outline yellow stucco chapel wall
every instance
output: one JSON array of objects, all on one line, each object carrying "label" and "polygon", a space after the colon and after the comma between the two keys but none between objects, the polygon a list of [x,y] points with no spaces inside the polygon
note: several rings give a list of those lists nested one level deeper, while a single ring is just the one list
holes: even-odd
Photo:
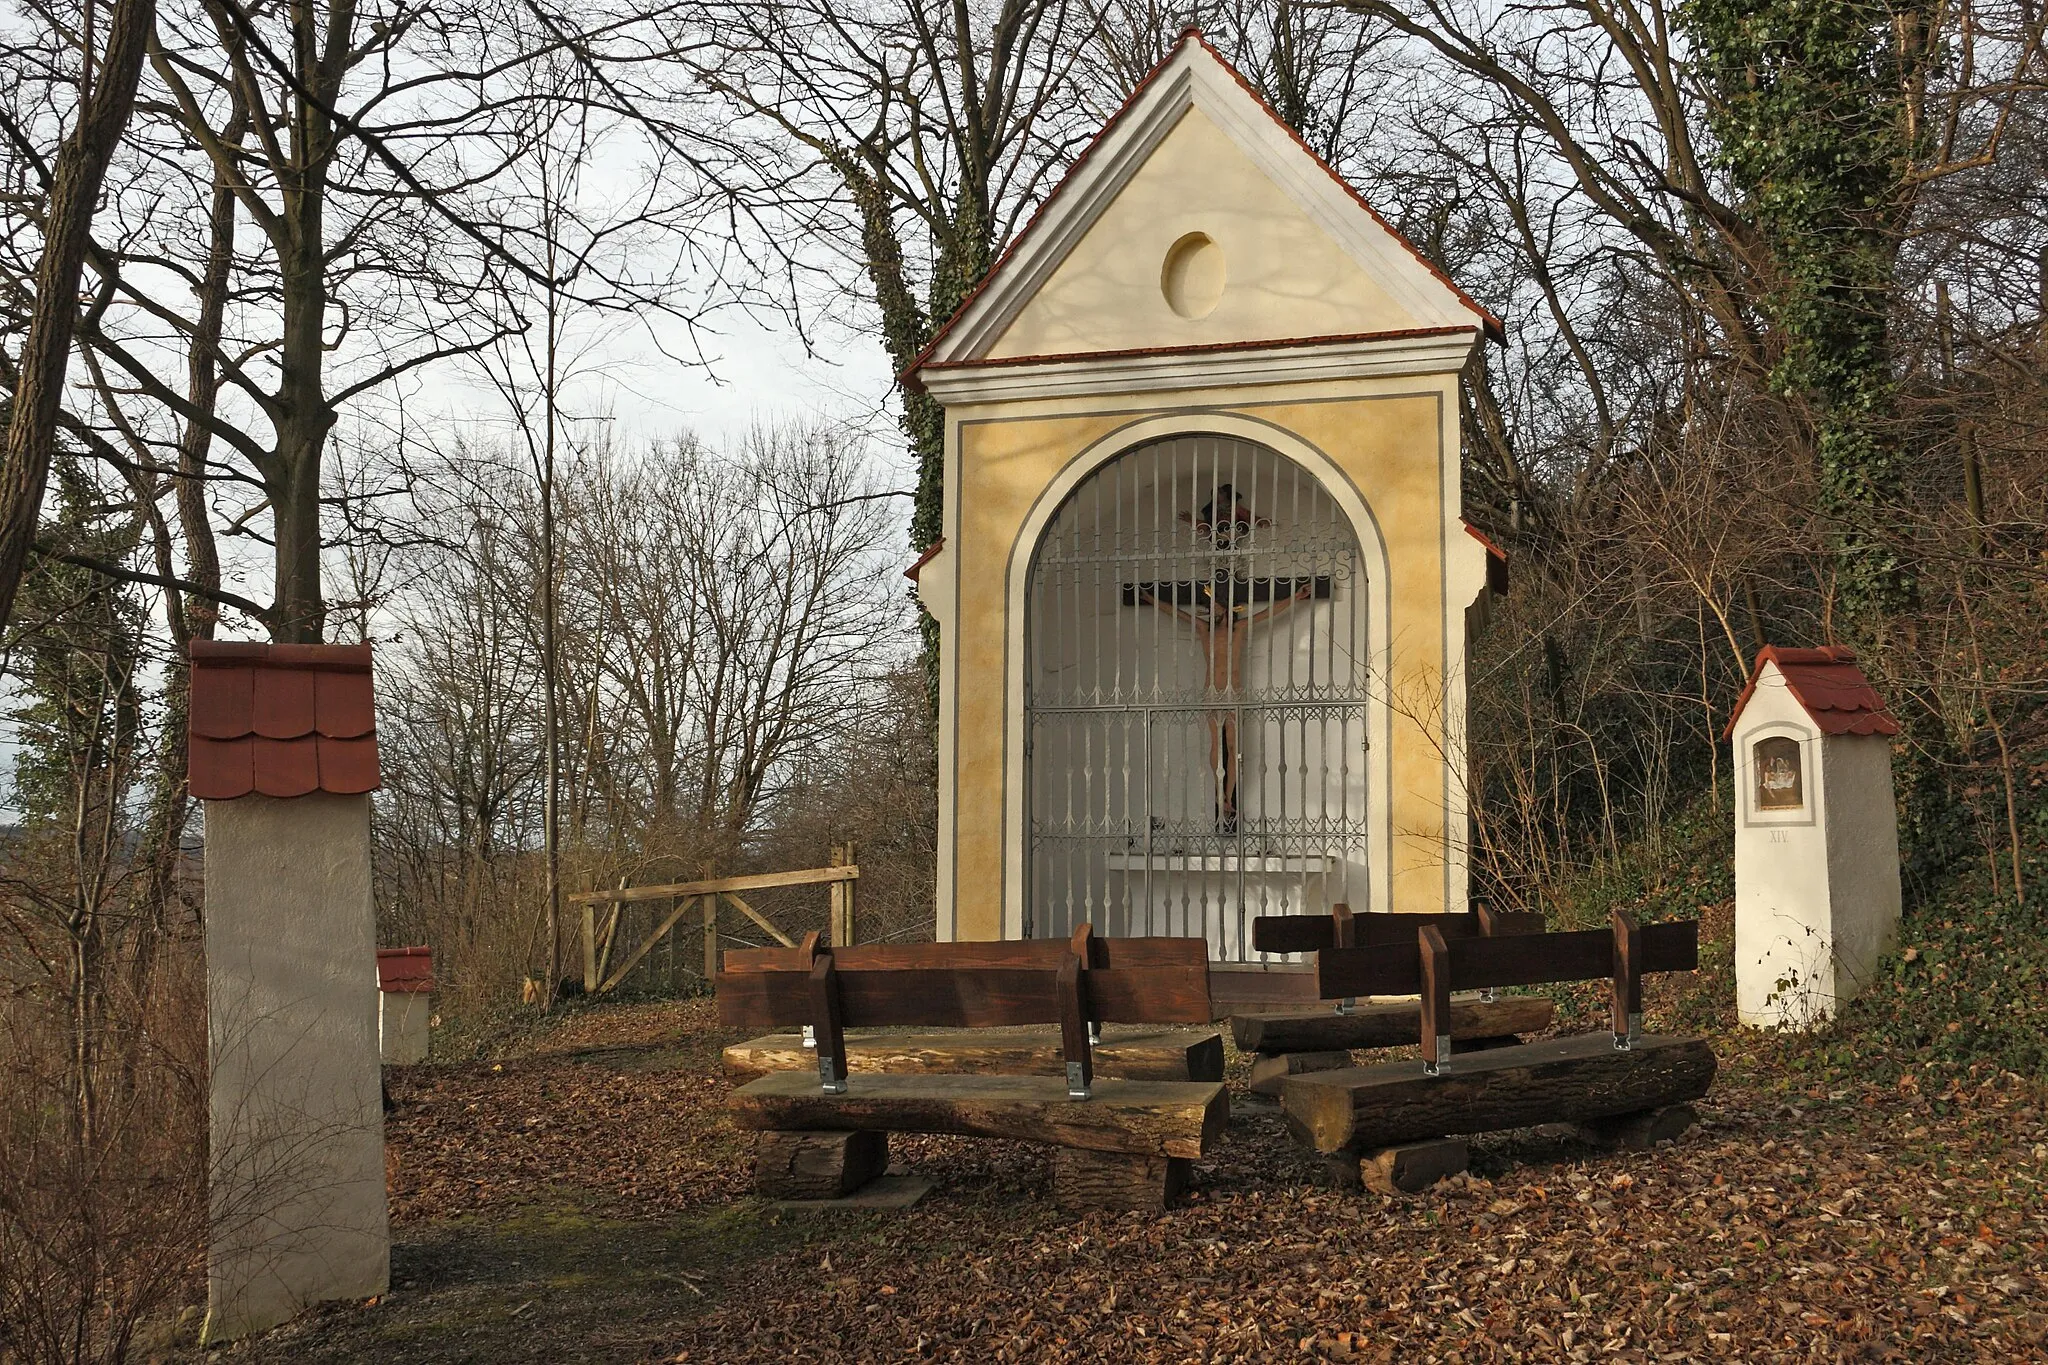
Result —
[{"label": "yellow stucco chapel wall", "polygon": [[[1219,403],[1217,393],[1147,393],[1141,410],[1079,412],[1082,401],[950,409],[953,441],[949,557],[957,590],[943,686],[952,700],[954,936],[963,940],[1003,937],[1008,825],[1023,818],[1010,794],[1006,760],[1023,705],[1011,679],[1011,614],[1024,608],[1011,600],[1013,562],[1027,565],[1034,548],[1021,537],[1035,504],[1069,464],[1139,417],[1171,416],[1187,433],[1205,431],[1203,411],[1235,414],[1284,429],[1333,460],[1361,496],[1377,525],[1391,571],[1378,566],[1368,531],[1360,528],[1368,574],[1386,573],[1386,636],[1391,658],[1391,905],[1372,909],[1441,910],[1445,901],[1445,772],[1441,729],[1446,611],[1446,558],[1469,546],[1447,545],[1446,492],[1455,498],[1456,470],[1444,471],[1442,459],[1455,459],[1453,377],[1345,381],[1292,395],[1272,387],[1245,391],[1237,403]],[[1127,446],[1112,441],[1089,462],[1098,466]]]}]

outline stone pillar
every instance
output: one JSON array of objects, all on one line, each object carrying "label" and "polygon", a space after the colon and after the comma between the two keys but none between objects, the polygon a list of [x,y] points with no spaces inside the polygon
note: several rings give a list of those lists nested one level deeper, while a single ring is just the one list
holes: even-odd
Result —
[{"label": "stone pillar", "polygon": [[1846,649],[1795,650],[1766,647],[1730,724],[1736,785],[1736,974],[1738,1017],[1751,1026],[1803,1029],[1824,1022],[1867,984],[1895,935],[1901,912],[1901,887],[1890,747],[1897,725]]},{"label": "stone pillar", "polygon": [[389,1252],[379,1059],[369,790],[378,784],[367,647],[241,645],[195,641],[192,678],[190,790],[205,802],[205,939],[209,1001],[210,1109],[208,1312],[202,1338],[213,1343],[266,1329],[321,1301],[377,1297],[388,1287]]}]

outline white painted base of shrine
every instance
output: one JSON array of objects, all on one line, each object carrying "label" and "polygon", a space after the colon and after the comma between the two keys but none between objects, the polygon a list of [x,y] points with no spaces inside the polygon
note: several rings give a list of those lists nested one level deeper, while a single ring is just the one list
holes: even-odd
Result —
[{"label": "white painted base of shrine", "polygon": [[411,991],[380,991],[378,1025],[381,1059],[384,1065],[413,1065],[427,1060],[430,1044],[431,995],[425,992]]},{"label": "white painted base of shrine", "polygon": [[368,796],[317,793],[284,801],[258,795],[205,803],[206,937],[211,1071],[210,1232],[207,1249],[207,1342],[227,1340],[272,1327],[315,1303],[378,1296],[389,1286],[389,1237],[385,1183]]}]

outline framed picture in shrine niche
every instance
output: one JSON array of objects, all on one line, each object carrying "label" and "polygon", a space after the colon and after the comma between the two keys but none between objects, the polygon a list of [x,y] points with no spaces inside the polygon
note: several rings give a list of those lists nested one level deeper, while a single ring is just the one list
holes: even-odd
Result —
[{"label": "framed picture in shrine niche", "polygon": [[1756,740],[1752,751],[1754,782],[1754,808],[1760,812],[1787,812],[1804,810],[1806,803],[1804,776],[1804,747],[1798,739],[1784,736],[1773,736]]}]

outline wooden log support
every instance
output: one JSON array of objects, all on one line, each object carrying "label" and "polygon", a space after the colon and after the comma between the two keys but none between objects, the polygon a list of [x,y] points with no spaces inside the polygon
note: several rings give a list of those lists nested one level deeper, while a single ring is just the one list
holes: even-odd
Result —
[{"label": "wooden log support", "polygon": [[1633,1151],[1645,1151],[1653,1149],[1664,1141],[1676,1139],[1698,1122],[1698,1113],[1691,1104],[1677,1104],[1660,1108],[1590,1120],[1577,1125],[1579,1137],[1591,1145]]},{"label": "wooden log support", "polygon": [[[1419,1004],[1413,1000],[1360,1006],[1339,1016],[1326,1005],[1278,1012],[1237,1014],[1230,1020],[1237,1047],[1243,1052],[1280,1053],[1382,1048],[1415,1044],[1420,1035]],[[1540,996],[1506,996],[1494,1002],[1453,1000],[1450,1009],[1451,1037],[1456,1040],[1542,1032],[1553,1023],[1555,1005],[1549,998]]]},{"label": "wooden log support", "polygon": [[1267,1096],[1279,1096],[1282,1082],[1289,1076],[1346,1068],[1352,1065],[1352,1057],[1349,1051],[1326,1051],[1256,1055],[1251,1069],[1249,1087],[1252,1093]]},{"label": "wooden log support", "polygon": [[834,1132],[762,1132],[755,1139],[755,1188],[762,1197],[777,1199],[835,1199],[849,1195],[888,1168],[888,1134],[873,1131],[842,1131]]},{"label": "wooden log support", "polygon": [[819,1080],[824,1091],[829,1094],[842,1094],[846,1091],[848,1070],[845,1052],[843,1021],[839,987],[831,954],[823,953],[812,964],[809,978],[811,991],[812,1025]]},{"label": "wooden log support", "polygon": [[773,1073],[733,1091],[727,1104],[736,1127],[752,1130],[862,1130],[937,1133],[1010,1139],[1100,1151],[1193,1158],[1201,1156],[1228,1123],[1228,1099],[1223,1084],[1098,1079],[1089,1101],[1069,1100],[1063,1080],[1043,1077],[950,1075],[866,1076],[844,1093],[823,1093],[812,1079],[799,1073]]},{"label": "wooden log support", "polygon": [[1642,931],[1633,917],[1623,910],[1615,909],[1611,917],[1611,929],[1614,937],[1611,1009],[1615,1048],[1626,1050],[1641,1036],[1643,1019],[1642,987],[1643,949]]},{"label": "wooden log support", "polygon": [[1422,977],[1420,1001],[1420,1029],[1424,1074],[1438,1076],[1450,1059],[1452,1039],[1449,1021],[1451,984],[1448,947],[1440,930],[1435,925],[1425,925],[1418,932]]},{"label": "wooden log support", "polygon": [[1073,1212],[1136,1210],[1154,1212],[1168,1208],[1183,1194],[1191,1172],[1191,1162],[1187,1158],[1113,1153],[1062,1148],[1053,1154],[1053,1193],[1056,1206]]},{"label": "wooden log support", "polygon": [[[851,1074],[995,1074],[1064,1076],[1064,1051],[1057,1026],[1025,1027],[908,1033],[848,1030],[845,1035],[846,1057]],[[1159,1029],[1112,1025],[1090,1046],[1095,1076],[1164,1081],[1222,1081],[1225,1059],[1222,1035],[1214,1029]],[[815,1058],[797,1033],[776,1033],[727,1046],[723,1055],[726,1074],[737,1084],[776,1071],[812,1071]]]},{"label": "wooden log support", "polygon": [[1281,1101],[1291,1131],[1317,1151],[1383,1147],[1448,1134],[1465,1134],[1557,1122],[1574,1123],[1682,1103],[1704,1096],[1717,1069],[1714,1055],[1704,1040],[1646,1034],[1628,1051],[1617,1051],[1605,1032],[1470,1054],[1445,1076],[1425,1077],[1419,1062],[1398,1062],[1290,1077],[1282,1083]]},{"label": "wooden log support", "polygon": [[1465,1140],[1454,1138],[1433,1138],[1365,1151],[1358,1157],[1359,1177],[1363,1187],[1388,1195],[1417,1193],[1452,1175],[1465,1171],[1469,1164],[1469,1149]]}]

